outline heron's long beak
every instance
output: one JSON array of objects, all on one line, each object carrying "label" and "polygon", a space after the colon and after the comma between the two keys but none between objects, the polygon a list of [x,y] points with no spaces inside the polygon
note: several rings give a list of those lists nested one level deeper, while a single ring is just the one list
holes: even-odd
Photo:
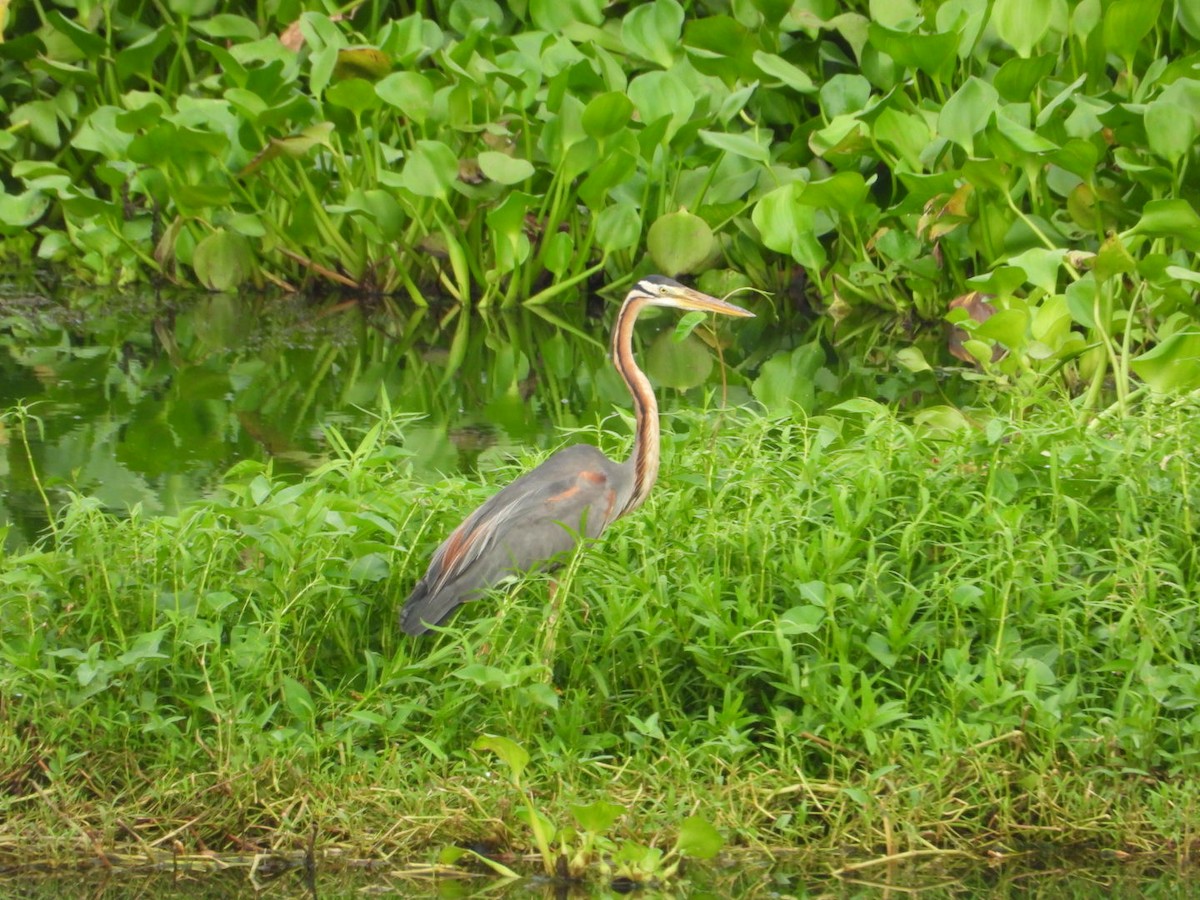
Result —
[{"label": "heron's long beak", "polygon": [[696,310],[737,317],[754,317],[755,314],[743,308],[695,290],[683,286],[673,287],[670,296],[681,309]]}]

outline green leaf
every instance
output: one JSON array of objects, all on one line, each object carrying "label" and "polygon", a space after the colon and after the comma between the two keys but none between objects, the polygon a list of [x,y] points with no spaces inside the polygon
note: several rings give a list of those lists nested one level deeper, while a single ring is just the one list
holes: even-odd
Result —
[{"label": "green leaf", "polygon": [[1027,335],[1029,323],[1029,314],[1024,308],[1011,308],[998,311],[983,322],[978,324],[970,331],[974,337],[997,341],[1011,349],[1018,350],[1025,346],[1028,340]]},{"label": "green leaf", "polygon": [[681,856],[697,859],[709,859],[715,857],[724,845],[724,840],[715,827],[703,818],[696,816],[688,816],[681,825],[675,848]]},{"label": "green leaf", "polygon": [[1000,38],[1014,48],[1021,57],[1029,57],[1048,29],[1052,16],[1052,0],[995,0],[991,16],[991,22]]},{"label": "green leaf", "polygon": [[812,634],[818,632],[826,616],[826,610],[819,606],[810,604],[791,607],[781,615],[777,621],[776,626],[783,635],[793,636],[803,634]]},{"label": "green leaf", "polygon": [[1160,97],[1146,107],[1145,114],[1145,128],[1148,142],[1151,150],[1174,166],[1195,147],[1197,132],[1195,121],[1192,116],[1181,110],[1179,104]]},{"label": "green leaf", "polygon": [[608,137],[621,131],[627,127],[633,112],[633,103],[623,92],[613,91],[597,95],[591,100],[584,109],[581,119],[582,127],[588,135],[598,140]]},{"label": "green leaf", "polygon": [[699,130],[699,137],[704,143],[732,154],[766,164],[770,161],[770,132],[765,130],[759,134],[718,132]]},{"label": "green leaf", "polygon": [[310,693],[304,684],[289,676],[285,676],[282,683],[281,690],[285,707],[293,717],[306,723],[310,723],[316,718],[316,707]]},{"label": "green leaf", "polygon": [[510,185],[519,183],[533,176],[535,170],[533,165],[528,161],[495,151],[484,151],[479,154],[478,161],[481,172],[490,180],[501,184]]},{"label": "green leaf", "polygon": [[399,180],[400,186],[416,196],[445,198],[457,178],[458,170],[458,160],[453,151],[443,142],[430,140],[418,140],[406,158]]},{"label": "green leaf", "polygon": [[756,49],[752,56],[754,63],[764,74],[781,82],[788,87],[800,93],[813,93],[816,88],[810,76],[803,70],[777,55]]},{"label": "green leaf", "polygon": [[938,116],[938,133],[962,147],[972,156],[975,152],[974,137],[982,131],[995,111],[999,100],[999,95],[995,87],[972,75],[963,84],[946,102]]},{"label": "green leaf", "polygon": [[354,77],[334,83],[325,93],[325,100],[335,106],[347,109],[357,118],[366,112],[379,107],[380,99],[371,83],[361,78]]},{"label": "green leaf", "polygon": [[919,347],[915,346],[909,346],[898,349],[895,353],[896,361],[909,372],[933,371]]},{"label": "green leaf", "polygon": [[423,125],[427,120],[432,106],[434,93],[430,79],[418,72],[401,71],[392,73],[375,84],[374,88],[379,97],[387,104],[400,110],[402,114],[418,125]]},{"label": "green leaf", "polygon": [[759,374],[750,387],[753,396],[763,404],[769,415],[792,415],[797,408],[809,412],[815,404],[814,378],[824,362],[824,352],[817,340],[797,347],[790,351],[782,351],[775,354],[760,367]]},{"label": "green leaf", "polygon": [[239,286],[250,278],[255,271],[254,255],[246,238],[239,234],[218,229],[198,242],[193,252],[192,265],[200,282],[211,290],[228,291]]},{"label": "green leaf", "polygon": [[44,214],[50,203],[50,198],[39,191],[29,190],[16,195],[12,195],[0,192],[0,230],[11,235],[32,225]]},{"label": "green leaf", "polygon": [[530,760],[528,752],[518,744],[510,739],[501,736],[491,735],[482,735],[473,742],[472,749],[479,751],[489,751],[495,754],[509,770],[510,778],[514,784],[519,784],[524,771]]},{"label": "green leaf", "polygon": [[598,215],[596,222],[596,239],[601,248],[607,253],[634,248],[640,241],[642,230],[642,220],[637,207],[633,203],[625,201],[606,206]]},{"label": "green leaf", "polygon": [[768,248],[791,256],[793,260],[812,270],[819,270],[825,264],[825,253],[815,234],[815,208],[798,203],[799,194],[805,189],[803,184],[791,183],[778,188],[762,197],[755,206],[751,216],[753,223],[760,233],[762,241]]},{"label": "green leaf", "polygon": [[636,3],[622,21],[621,39],[625,46],[635,54],[666,69],[670,69],[674,63],[676,50],[679,46],[684,17],[684,10],[676,0],[654,0],[654,3]]},{"label": "green leaf", "polygon": [[650,227],[647,237],[647,247],[658,269],[668,276],[672,276],[693,271],[708,259],[714,247],[715,239],[710,227],[703,219],[685,210],[680,210],[659,217]]},{"label": "green leaf", "polygon": [[1154,237],[1174,237],[1190,250],[1200,249],[1200,217],[1188,201],[1180,197],[1148,201],[1144,206],[1141,219],[1127,234],[1138,234]]},{"label": "green leaf", "polygon": [[1103,21],[1103,41],[1106,49],[1129,61],[1136,53],[1141,42],[1154,26],[1158,18],[1162,0],[1114,0],[1105,9]]},{"label": "green leaf", "polygon": [[1129,362],[1133,370],[1154,390],[1160,392],[1190,391],[1200,388],[1200,332],[1176,332],[1149,351]]},{"label": "green leaf", "polygon": [[672,332],[664,331],[657,336],[646,352],[646,370],[653,380],[661,386],[684,391],[703,384],[710,375],[714,365],[711,353],[703,343],[693,335],[688,335],[681,341],[675,340]]},{"label": "green leaf", "polygon": [[807,183],[799,194],[798,203],[825,209],[833,209],[842,214],[858,214],[865,211],[868,187],[862,175],[857,172],[840,172],[828,178]]},{"label": "green leaf", "polygon": [[629,84],[628,95],[638,112],[643,123],[649,125],[666,116],[671,117],[663,140],[668,141],[690,118],[695,108],[695,99],[691,91],[682,81],[680,75],[675,72],[653,71],[636,76]]},{"label": "green leaf", "polygon": [[1012,57],[999,68],[992,82],[1003,99],[1015,103],[1027,103],[1036,90],[1054,70],[1059,58],[1053,54],[1045,54],[1031,58]]},{"label": "green leaf", "polygon": [[570,811],[580,830],[595,835],[601,835],[607,832],[626,810],[623,806],[600,800],[586,806],[576,805],[570,806]]}]

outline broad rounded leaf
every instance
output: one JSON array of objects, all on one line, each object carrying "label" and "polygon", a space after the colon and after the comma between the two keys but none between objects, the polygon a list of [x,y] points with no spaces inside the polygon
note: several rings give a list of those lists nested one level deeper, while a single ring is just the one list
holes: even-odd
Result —
[{"label": "broad rounded leaf", "polygon": [[247,240],[242,235],[218,229],[198,242],[193,252],[192,264],[198,278],[209,290],[228,291],[237,287],[250,278],[255,268],[254,256]]},{"label": "broad rounded leaf", "polygon": [[473,742],[472,749],[479,751],[490,751],[500,758],[501,762],[509,768],[511,778],[515,783],[519,783],[522,774],[530,759],[529,753],[517,743],[505,737],[494,735],[482,735]]},{"label": "broad rounded leaf", "polygon": [[689,816],[682,822],[676,845],[677,850],[681,856],[697,859],[710,859],[719,853],[724,843],[722,836],[712,824],[699,816]]},{"label": "broad rounded leaf", "polygon": [[1156,391],[1163,392],[1195,390],[1200,387],[1200,331],[1174,333],[1151,350],[1132,360],[1129,364],[1137,374]]},{"label": "broad rounded leaf", "polygon": [[534,174],[534,166],[528,161],[495,151],[484,151],[479,154],[478,159],[480,170],[487,178],[498,183],[508,185],[516,184],[529,178]]},{"label": "broad rounded leaf", "polygon": [[613,91],[595,96],[587,105],[581,117],[581,124],[587,134],[598,140],[617,133],[625,128],[629,122],[633,112],[633,103],[623,92]]},{"label": "broad rounded leaf", "polygon": [[458,175],[458,159],[450,148],[440,141],[418,140],[406,159],[399,180],[399,185],[417,196],[432,197],[445,197]]},{"label": "broad rounded leaf", "polygon": [[600,800],[586,806],[572,805],[570,811],[581,831],[601,835],[608,831],[620,816],[626,812],[624,807],[602,800]]},{"label": "broad rounded leaf", "polygon": [[940,134],[967,150],[969,154],[974,155],[974,138],[986,125],[996,108],[999,98],[996,88],[975,76],[971,76],[946,102],[938,117],[938,130]]},{"label": "broad rounded leaf", "polygon": [[1029,57],[1031,53],[1048,29],[1052,15],[1052,0],[995,0],[991,18],[992,23],[1001,39],[1017,50],[1020,57]]},{"label": "broad rounded leaf", "polygon": [[433,101],[433,88],[429,78],[418,72],[394,72],[375,84],[375,91],[385,103],[398,109],[408,118],[418,124],[424,124],[428,117]]},{"label": "broad rounded leaf", "polygon": [[647,237],[647,247],[658,269],[670,276],[693,271],[709,257],[714,247],[715,238],[708,224],[701,218],[685,210],[661,215],[650,228]]},{"label": "broad rounded leaf", "polygon": [[825,263],[825,252],[815,236],[815,209],[798,203],[798,195],[805,185],[793,183],[777,188],[760,199],[752,212],[752,221],[760,233],[763,243],[770,249],[789,255],[797,262],[810,269],[818,269]]},{"label": "broad rounded leaf", "polygon": [[676,49],[679,45],[684,16],[684,10],[676,0],[654,0],[654,2],[635,4],[622,21],[621,38],[625,46],[635,54],[666,69],[673,65]]},{"label": "broad rounded leaf", "polygon": [[700,340],[693,335],[688,335],[681,341],[675,340],[671,331],[664,331],[656,337],[646,352],[646,370],[656,383],[664,387],[685,390],[701,385],[706,381],[714,366],[711,353]]},{"label": "broad rounded leaf", "polygon": [[801,93],[808,93],[815,92],[816,88],[810,76],[803,70],[777,55],[761,51],[755,51],[752,58],[756,66],[765,74],[782,82],[787,86]]}]

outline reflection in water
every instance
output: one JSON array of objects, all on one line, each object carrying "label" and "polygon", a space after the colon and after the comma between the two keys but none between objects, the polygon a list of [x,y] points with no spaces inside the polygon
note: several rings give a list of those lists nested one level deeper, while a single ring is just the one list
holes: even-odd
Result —
[{"label": "reflection in water", "polygon": [[[899,898],[917,895],[926,900],[957,898],[1042,898],[1049,900],[1116,900],[1139,898],[1189,898],[1200,896],[1200,882],[1195,873],[1166,866],[1098,864],[1077,859],[1063,866],[1047,860],[1022,859],[1020,864],[907,867],[874,873],[878,877],[844,880],[828,875],[832,866],[800,869],[786,863],[747,862],[724,868],[696,868],[688,878],[664,890],[642,889],[633,894],[641,900],[664,898],[762,898]],[[0,876],[0,890],[31,900],[56,900],[63,897],[86,897],[100,900],[151,896],[158,900],[212,900],[249,896],[335,900],[373,896],[425,898],[614,898],[625,896],[604,885],[560,887],[532,878],[506,884],[484,878],[436,879],[406,877],[401,868],[379,862],[366,867],[330,869],[319,865],[311,883],[302,866],[271,874],[261,871],[249,875],[246,867],[210,872],[147,873],[97,869],[86,873]]]},{"label": "reflection in water", "polygon": [[[415,477],[430,480],[451,472],[474,474],[524,447],[549,448],[567,440],[561,429],[595,425],[629,403],[606,359],[607,323],[577,314],[573,321],[522,310],[509,315],[417,310],[366,315],[350,303],[329,314],[298,299],[179,293],[164,302],[148,295],[75,297],[70,308],[38,297],[0,298],[0,410],[8,413],[0,434],[0,529],[10,547],[46,533],[49,511],[72,491],[96,498],[105,507],[120,514],[136,505],[149,514],[168,514],[214,489],[227,469],[243,459],[271,459],[275,472],[301,475],[329,455],[328,429],[334,429],[352,446],[384,402],[410,419],[401,436]],[[713,363],[690,343],[655,342],[659,382],[682,388],[703,382]],[[26,403],[30,416],[22,427],[10,410]],[[674,323],[662,318],[660,328],[668,334]]]}]

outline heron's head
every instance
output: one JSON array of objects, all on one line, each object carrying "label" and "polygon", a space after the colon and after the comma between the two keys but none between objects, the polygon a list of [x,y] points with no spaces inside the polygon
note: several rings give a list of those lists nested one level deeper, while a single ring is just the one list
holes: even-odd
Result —
[{"label": "heron's head", "polygon": [[627,302],[632,299],[641,299],[648,305],[688,310],[695,310],[737,317],[754,317],[754,313],[737,306],[690,288],[668,277],[657,275],[650,275],[639,280],[630,291]]}]

